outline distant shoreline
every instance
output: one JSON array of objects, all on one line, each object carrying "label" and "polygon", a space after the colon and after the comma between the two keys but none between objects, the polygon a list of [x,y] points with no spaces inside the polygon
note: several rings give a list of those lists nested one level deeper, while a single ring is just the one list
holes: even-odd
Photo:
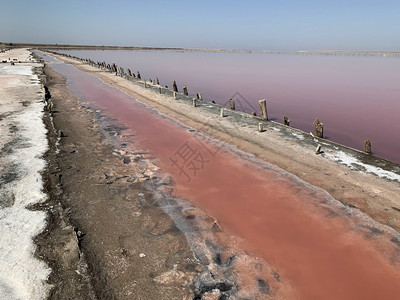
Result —
[{"label": "distant shoreline", "polygon": [[22,43],[18,43],[0,42],[0,49],[23,48],[31,48],[59,50],[136,50],[141,51],[145,50],[176,51],[210,52],[248,53],[295,54],[346,54],[369,55],[383,54],[381,55],[400,55],[400,51],[391,51],[369,50],[270,50],[248,49],[221,49],[199,48],[166,47],[149,47],[127,46],[81,45],[55,44],[44,44]]}]

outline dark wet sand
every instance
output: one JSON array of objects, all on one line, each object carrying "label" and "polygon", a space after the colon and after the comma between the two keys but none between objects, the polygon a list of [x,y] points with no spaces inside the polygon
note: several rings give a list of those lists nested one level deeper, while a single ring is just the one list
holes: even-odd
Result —
[{"label": "dark wet sand", "polygon": [[[193,260],[193,255],[183,234],[177,230],[173,222],[152,200],[152,194],[143,186],[143,182],[127,182],[131,176],[140,174],[133,165],[127,166],[120,157],[115,154],[96,124],[95,114],[82,108],[77,98],[71,94],[63,78],[49,68],[45,68],[54,107],[53,122],[56,130],[63,129],[63,136],[58,144],[59,153],[55,153],[56,135],[48,118],[49,141],[52,146],[47,154],[48,168],[46,175],[46,188],[50,196],[49,201],[37,208],[47,210],[49,214],[47,230],[36,238],[36,243],[40,245],[37,255],[49,263],[53,270],[48,282],[54,285],[48,299],[161,299],[165,297],[171,299],[189,299],[193,294],[193,285],[195,274],[200,274],[204,269]],[[174,264],[181,277],[166,284],[155,285],[154,278],[170,270]],[[76,233],[79,229],[82,233],[78,247]]]},{"label": "dark wet sand", "polygon": [[[300,298],[307,299],[393,299],[400,291],[399,281],[400,275],[395,246],[387,241],[386,237],[366,238],[365,231],[354,229],[349,223],[349,217],[341,216],[334,210],[327,213],[325,209],[317,205],[326,202],[324,197],[298,183],[294,183],[281,175],[269,170],[256,170],[257,166],[240,159],[236,154],[221,149],[214,158],[210,153],[216,153],[219,148],[207,142],[207,149],[197,145],[192,133],[170,121],[160,117],[116,91],[106,88],[98,81],[80,74],[74,82],[74,86],[88,101],[92,105],[103,110],[103,113],[126,127],[125,136],[132,136],[134,142],[146,149],[156,158],[162,170],[171,174],[175,179],[178,196],[185,197],[207,211],[215,217],[225,230],[244,239],[243,246],[255,252],[275,267],[282,277],[292,282]],[[176,159],[177,151],[188,142],[209,161],[196,174],[192,173],[187,176],[175,165],[171,164],[171,158]],[[68,75],[73,77],[75,71],[68,71]]]}]

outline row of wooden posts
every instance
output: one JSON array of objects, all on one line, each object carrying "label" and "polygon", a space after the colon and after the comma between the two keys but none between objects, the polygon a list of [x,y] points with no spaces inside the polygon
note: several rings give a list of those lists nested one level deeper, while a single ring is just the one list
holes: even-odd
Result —
[{"label": "row of wooden posts", "polygon": [[[108,65],[105,61],[101,62],[95,62],[89,59],[83,59],[78,57],[65,54],[60,54],[62,55],[80,60],[90,65],[108,70],[122,77],[127,76],[141,80],[141,75],[138,70],[136,74],[128,68],[126,74],[123,67],[119,67],[114,63]],[[317,117],[314,122],[314,126],[315,136],[319,138],[324,138],[324,125]],[[258,101],[260,107],[261,117],[263,121],[268,121],[268,115],[266,103],[266,98]],[[372,153],[371,142],[370,140],[364,140],[364,151],[367,155]],[[172,87],[173,89],[173,95],[174,99],[177,99],[177,94],[179,93],[178,88],[176,81],[173,81]],[[197,105],[197,100],[203,100],[202,94],[197,92],[196,98],[193,98],[192,103],[195,108]],[[231,110],[235,110],[236,108],[234,99],[229,99],[229,106]],[[290,127],[290,119],[285,115],[283,118],[283,124]],[[185,84],[182,89],[184,95],[188,97],[188,90]],[[263,123],[259,123],[258,130],[260,132],[264,132]],[[159,85],[159,81],[158,77],[154,80],[149,80],[153,83]],[[220,112],[220,116],[224,118],[224,108],[221,108]],[[316,151],[317,155],[320,153],[321,147],[319,144]],[[256,112],[253,112],[253,116],[257,116]],[[159,93],[161,93],[161,87],[159,87]],[[144,85],[146,88],[146,81],[144,81]],[[60,55],[58,52],[54,52],[55,54]],[[213,100],[212,103],[216,103]]]}]

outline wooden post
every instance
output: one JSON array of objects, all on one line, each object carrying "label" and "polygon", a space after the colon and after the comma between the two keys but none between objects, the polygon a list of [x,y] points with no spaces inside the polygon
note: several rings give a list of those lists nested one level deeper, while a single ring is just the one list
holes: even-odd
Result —
[{"label": "wooden post", "polygon": [[159,87],[159,92],[161,95],[162,92],[161,87]]},{"label": "wooden post", "polygon": [[144,88],[147,88],[147,85],[145,80],[144,83]]},{"label": "wooden post", "polygon": [[263,124],[264,123],[259,123],[258,126],[258,130],[259,132],[263,132],[264,131]]},{"label": "wooden post", "polygon": [[156,81],[157,85],[159,85],[159,81],[158,77],[156,77]]},{"label": "wooden post", "polygon": [[371,144],[370,140],[365,140],[364,143],[364,152],[367,154],[372,154],[372,151]]},{"label": "wooden post", "polygon": [[177,86],[176,81],[173,81],[173,90],[174,92],[178,92],[178,90]]},{"label": "wooden post", "polygon": [[322,124],[318,118],[317,117],[314,123],[315,127],[315,133],[317,137],[322,138],[323,138],[323,122]]},{"label": "wooden post", "polygon": [[198,93],[198,98],[199,100],[203,100],[202,95],[202,93]]},{"label": "wooden post", "polygon": [[233,99],[229,99],[230,107],[231,110],[235,110],[235,101]]},{"label": "wooden post", "polygon": [[130,69],[128,67],[127,72],[128,70],[128,74],[131,78],[132,77],[132,73]]},{"label": "wooden post", "polygon": [[261,112],[261,115],[264,120],[268,120],[268,116],[266,104],[266,99],[263,99],[258,101],[259,103],[260,108]]},{"label": "wooden post", "polygon": [[64,137],[65,137],[65,134],[62,132],[64,131],[58,130],[58,137],[61,137],[59,138]]},{"label": "wooden post", "polygon": [[289,126],[290,126],[290,121],[286,115],[285,114],[283,118],[284,124],[284,125]]},{"label": "wooden post", "polygon": [[183,86],[183,91],[184,95],[188,96],[188,91],[186,85]]},{"label": "wooden post", "polygon": [[193,107],[197,107],[196,98],[193,98],[192,103],[193,103]]},{"label": "wooden post", "polygon": [[224,108],[221,108],[220,111],[220,117],[225,117],[224,112]]},{"label": "wooden post", "polygon": [[317,154],[317,155],[321,153],[321,150],[322,146],[320,145],[318,145],[316,149],[315,154]]},{"label": "wooden post", "polygon": [[141,75],[139,71],[137,71],[137,78],[140,79],[141,79]]},{"label": "wooden post", "polygon": [[174,99],[176,100],[177,98],[177,92],[174,91],[173,94]]}]

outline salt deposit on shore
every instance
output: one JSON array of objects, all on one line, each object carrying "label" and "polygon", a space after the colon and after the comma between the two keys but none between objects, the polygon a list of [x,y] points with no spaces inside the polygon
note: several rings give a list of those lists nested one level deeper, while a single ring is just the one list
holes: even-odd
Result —
[{"label": "salt deposit on shore", "polygon": [[[7,60],[7,63],[0,64],[0,168],[1,175],[0,180],[0,250],[0,299],[44,299],[49,287],[45,282],[50,272],[46,264],[34,257],[35,249],[33,238],[44,229],[46,217],[45,212],[28,210],[28,206],[45,200],[46,196],[42,191],[43,185],[40,172],[45,166],[45,161],[41,158],[47,148],[46,131],[42,120],[43,100],[43,92],[37,75],[34,74],[34,67],[40,67],[40,64],[34,62],[28,49],[16,49],[0,54],[0,61]],[[10,63],[10,59],[15,61],[15,66]]]},{"label": "salt deposit on shore", "polygon": [[356,158],[352,156],[341,151],[337,151],[336,153],[332,153],[325,155],[330,159],[338,162],[347,166],[353,170],[359,170],[364,172],[373,174],[379,177],[384,178],[391,180],[400,182],[400,175],[394,172],[387,171],[377,166],[374,166],[369,164],[363,163]]}]

